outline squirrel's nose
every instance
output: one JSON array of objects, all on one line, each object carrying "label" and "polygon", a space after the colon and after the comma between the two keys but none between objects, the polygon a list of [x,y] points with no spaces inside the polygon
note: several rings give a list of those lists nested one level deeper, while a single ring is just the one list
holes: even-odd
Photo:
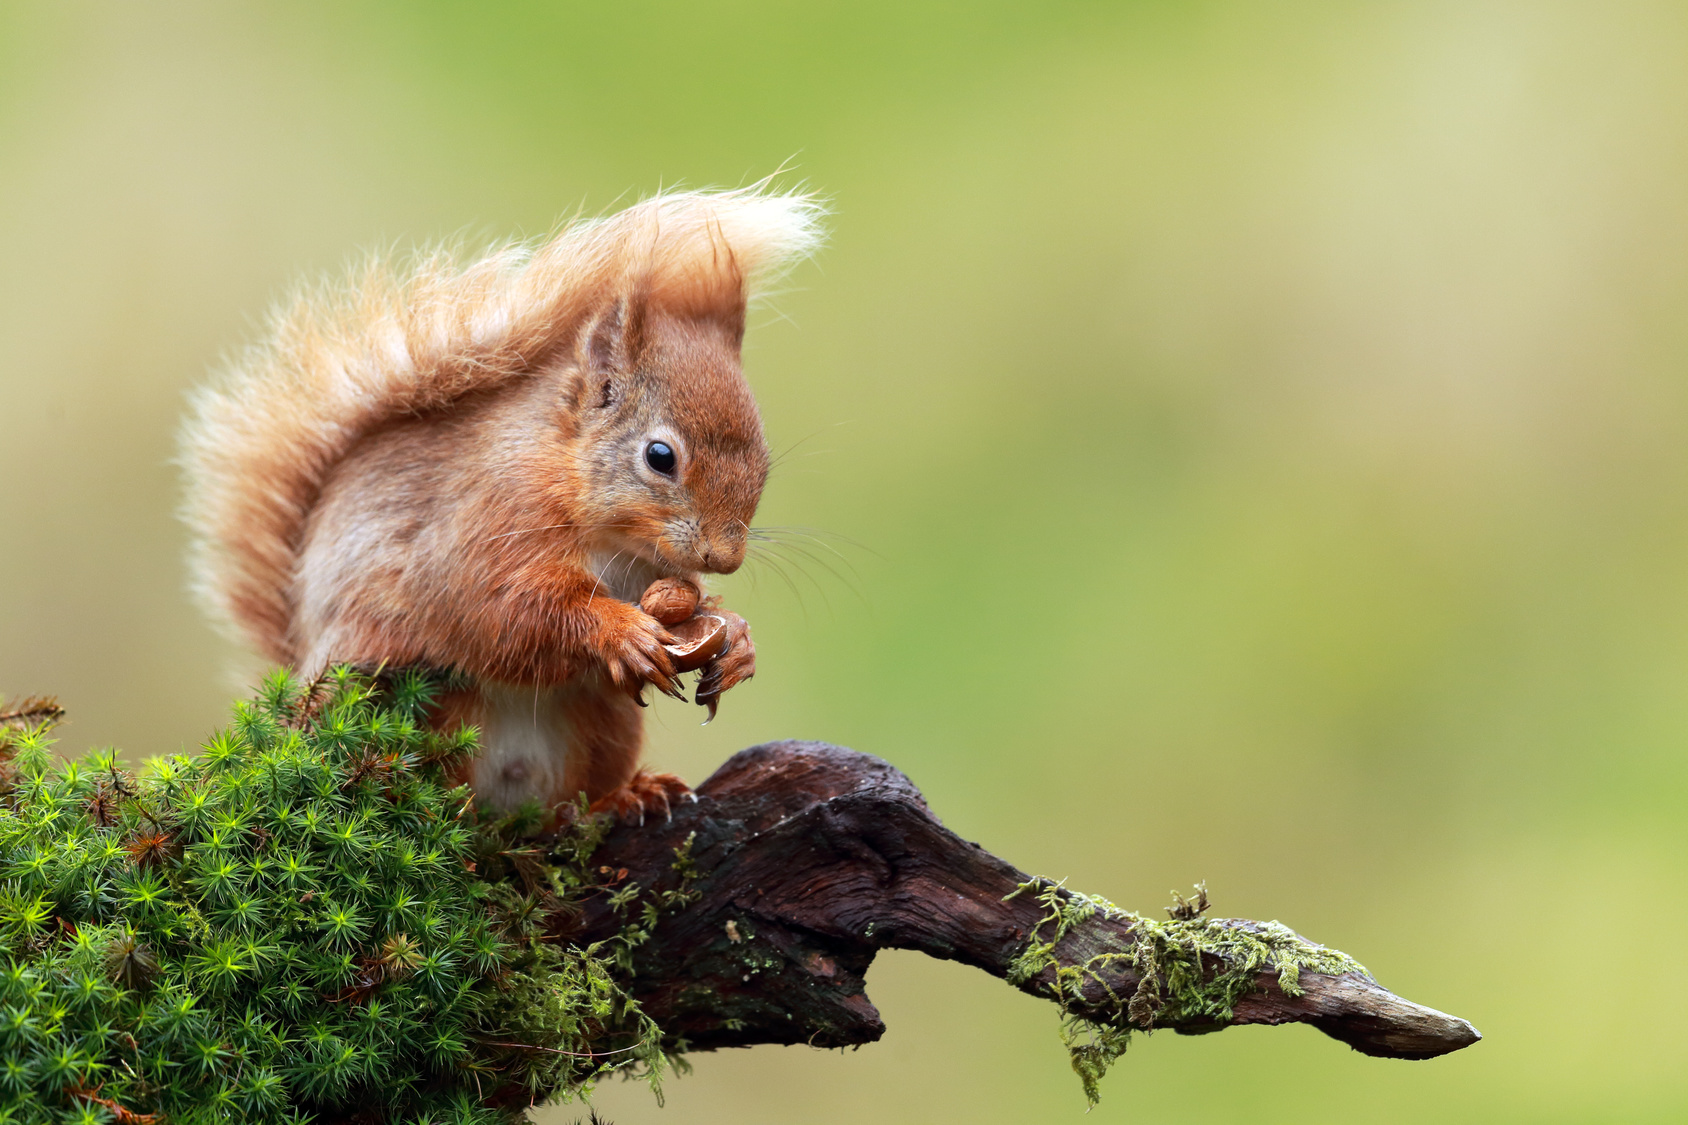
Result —
[{"label": "squirrel's nose", "polygon": [[737,570],[743,560],[744,551],[742,544],[725,543],[717,540],[705,543],[701,555],[705,570],[715,573],[726,574]]}]

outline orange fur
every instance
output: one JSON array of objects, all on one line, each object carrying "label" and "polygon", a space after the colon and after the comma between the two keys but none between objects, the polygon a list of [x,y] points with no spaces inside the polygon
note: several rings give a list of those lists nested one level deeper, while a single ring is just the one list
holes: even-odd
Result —
[{"label": "orange fur", "polygon": [[[472,779],[485,804],[606,796],[633,778],[642,736],[635,694],[648,682],[672,690],[664,629],[635,604],[651,580],[736,570],[769,463],[756,406],[740,370],[739,351],[749,290],[816,245],[819,208],[809,197],[748,191],[662,195],[604,220],[575,224],[539,248],[506,247],[462,267],[431,254],[400,279],[378,265],[345,290],[304,295],[273,322],[270,337],[198,397],[184,440],[196,585],[214,613],[271,658],[310,673],[336,661],[455,666],[478,685],[449,709],[481,726],[485,750]],[[679,459],[671,474],[645,461],[650,441],[666,442]]]}]

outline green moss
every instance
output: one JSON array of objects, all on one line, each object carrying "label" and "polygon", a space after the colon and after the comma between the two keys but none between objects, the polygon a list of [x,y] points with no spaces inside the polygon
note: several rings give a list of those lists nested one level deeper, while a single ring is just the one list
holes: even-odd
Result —
[{"label": "green moss", "polygon": [[[1160,1025],[1205,1030],[1230,1022],[1237,1000],[1255,989],[1259,973],[1276,970],[1284,993],[1299,996],[1301,970],[1334,975],[1367,970],[1346,954],[1309,942],[1279,922],[1249,923],[1201,917],[1207,905],[1204,886],[1193,903],[1178,896],[1171,920],[1163,922],[1126,911],[1098,896],[1065,891],[1063,884],[1034,878],[1008,897],[1031,891],[1045,911],[1007,975],[1010,983],[1023,986],[1054,966],[1050,995],[1064,1012],[1060,1033],[1091,1106],[1099,1100],[1099,1080],[1127,1049],[1133,1029],[1150,1032]],[[1097,916],[1130,923],[1134,940],[1124,949],[1099,953],[1079,963],[1061,963],[1055,950],[1071,932]],[[1131,969],[1141,982],[1129,996],[1118,995],[1109,983],[1109,970]],[[1100,1012],[1083,991],[1087,984],[1098,985],[1105,1001]],[[1203,956],[1218,958],[1224,967],[1215,972],[1203,965]]]},{"label": "green moss", "polygon": [[310,685],[277,673],[196,756],[158,759],[136,777],[109,750],[54,766],[46,725],[0,725],[0,1122],[285,1122],[360,1114],[377,1121],[512,1121],[531,1103],[584,1090],[610,1072],[641,1073],[655,1084],[665,1065],[659,1031],[623,989],[630,955],[663,911],[687,899],[689,883],[659,896],[622,886],[613,897],[627,924],[613,939],[582,948],[558,937],[554,923],[601,880],[588,863],[606,823],[583,814],[545,851],[525,840],[538,822],[532,811],[494,821],[476,819],[467,791],[448,783],[448,765],[474,749],[472,733],[433,733],[422,719],[436,685],[420,675],[391,675],[379,683],[342,669]]}]

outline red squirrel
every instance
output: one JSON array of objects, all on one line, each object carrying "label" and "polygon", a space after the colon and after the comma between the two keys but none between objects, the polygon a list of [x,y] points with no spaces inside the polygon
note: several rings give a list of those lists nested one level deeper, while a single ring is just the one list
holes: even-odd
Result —
[{"label": "red squirrel", "polygon": [[[377,260],[345,287],[307,290],[272,316],[266,337],[195,397],[182,442],[195,588],[216,617],[269,658],[311,677],[332,663],[449,666],[473,685],[447,699],[435,721],[479,726],[482,750],[467,776],[482,806],[507,809],[531,800],[552,808],[583,795],[597,806],[637,816],[689,791],[677,777],[639,770],[644,685],[678,695],[673,635],[637,603],[654,581],[672,578],[701,588],[703,574],[732,572],[740,566],[770,462],[759,414],[739,361],[748,298],[819,244],[821,208],[811,196],[752,189],[659,195],[605,219],[577,222],[537,248],[510,244],[464,266],[443,252],[425,256],[401,275]],[[726,647],[703,668],[698,702],[708,702],[754,673],[754,647],[743,619],[704,603],[727,627]]]}]

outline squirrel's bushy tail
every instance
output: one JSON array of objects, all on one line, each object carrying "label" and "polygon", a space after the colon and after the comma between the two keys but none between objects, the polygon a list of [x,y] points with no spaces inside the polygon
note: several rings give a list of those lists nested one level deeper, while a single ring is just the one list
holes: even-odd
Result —
[{"label": "squirrel's bushy tail", "polygon": [[328,473],[362,437],[392,418],[440,409],[467,393],[487,389],[532,371],[569,341],[585,317],[620,289],[635,282],[648,295],[687,310],[731,307],[819,245],[823,207],[811,194],[771,192],[758,185],[737,191],[671,193],[652,198],[607,218],[576,221],[542,244],[506,244],[471,262],[437,249],[399,267],[374,256],[346,282],[305,287],[272,312],[264,337],[194,395],[180,445],[187,486],[184,517],[192,532],[191,567],[195,591],[215,619],[275,662],[294,662],[291,590],[303,526]]}]

